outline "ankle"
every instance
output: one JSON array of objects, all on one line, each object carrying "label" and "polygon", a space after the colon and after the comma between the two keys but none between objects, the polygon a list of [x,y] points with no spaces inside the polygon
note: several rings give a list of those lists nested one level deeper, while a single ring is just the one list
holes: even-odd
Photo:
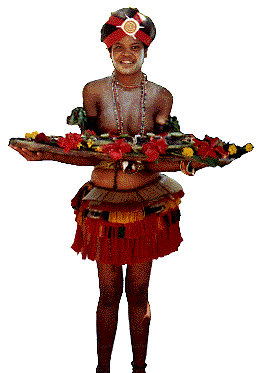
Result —
[{"label": "ankle", "polygon": [[131,364],[133,368],[133,373],[146,373],[145,369],[147,366],[146,362],[144,365],[136,365],[133,361]]},{"label": "ankle", "polygon": [[96,369],[96,373],[110,373],[110,367],[108,366],[104,366],[106,367],[98,365]]}]

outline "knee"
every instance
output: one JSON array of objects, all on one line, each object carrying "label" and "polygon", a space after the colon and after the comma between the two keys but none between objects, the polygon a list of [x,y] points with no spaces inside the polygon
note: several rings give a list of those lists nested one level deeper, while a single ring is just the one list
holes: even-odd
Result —
[{"label": "knee", "polygon": [[100,290],[100,303],[101,301],[103,305],[108,306],[112,306],[116,304],[119,304],[122,296],[123,291],[123,287],[119,286],[115,287],[111,287],[108,286],[104,287]]},{"label": "knee", "polygon": [[126,283],[125,287],[126,295],[129,304],[130,303],[138,306],[146,304],[148,301],[148,283],[143,283],[139,285],[134,285]]}]

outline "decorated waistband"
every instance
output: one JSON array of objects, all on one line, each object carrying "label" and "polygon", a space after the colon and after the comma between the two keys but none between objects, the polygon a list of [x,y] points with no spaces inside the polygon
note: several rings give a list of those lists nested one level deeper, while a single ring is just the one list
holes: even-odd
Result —
[{"label": "decorated waistband", "polygon": [[143,220],[144,218],[153,214],[157,215],[161,214],[164,215],[170,213],[171,217],[173,217],[173,223],[180,220],[180,216],[179,205],[181,201],[180,197],[174,201],[168,198],[167,199],[149,206],[137,209],[133,207],[129,210],[117,209],[110,212],[107,205],[104,210],[91,206],[82,210],[78,215],[77,219],[77,223],[82,224],[84,218],[99,219],[106,221],[110,223],[127,224],[134,223]]},{"label": "decorated waistband", "polygon": [[141,187],[133,189],[123,190],[124,189],[116,190],[109,188],[105,188],[93,185],[91,189],[82,199],[85,202],[98,203],[111,204],[110,209],[116,209],[118,204],[122,204],[124,211],[126,208],[126,204],[130,210],[132,205],[144,205],[146,206],[151,204],[154,202],[167,197],[171,198],[174,200],[183,197],[184,193],[182,189],[181,185],[174,180],[162,174],[155,179]]},{"label": "decorated waistband", "polygon": [[131,174],[146,170],[145,164],[143,162],[139,161],[119,161],[121,162],[115,161],[117,162],[111,161],[100,161],[95,167],[95,169],[105,169],[118,171],[116,170],[122,170],[124,173]]}]

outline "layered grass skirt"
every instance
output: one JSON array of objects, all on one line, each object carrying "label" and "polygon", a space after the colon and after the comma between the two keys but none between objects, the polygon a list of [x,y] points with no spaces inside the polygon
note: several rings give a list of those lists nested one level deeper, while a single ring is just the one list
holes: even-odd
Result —
[{"label": "layered grass skirt", "polygon": [[179,205],[184,194],[181,186],[174,180],[162,174],[157,180],[141,188],[126,191],[109,189],[97,187],[91,182],[86,183],[78,192],[71,202],[75,212],[77,225],[77,230],[72,248],[75,252],[82,254],[82,260],[86,258],[108,264],[117,265],[141,263],[150,261],[167,255],[177,250],[182,240],[179,225],[180,216]]}]

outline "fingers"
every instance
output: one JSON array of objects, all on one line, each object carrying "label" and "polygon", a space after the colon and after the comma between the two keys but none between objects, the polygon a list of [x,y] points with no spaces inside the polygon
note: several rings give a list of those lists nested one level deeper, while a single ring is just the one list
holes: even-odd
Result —
[{"label": "fingers", "polygon": [[28,150],[25,148],[21,148],[16,146],[10,145],[11,148],[15,150],[20,154],[28,161],[38,161],[43,160],[43,154],[40,152],[32,152]]}]

